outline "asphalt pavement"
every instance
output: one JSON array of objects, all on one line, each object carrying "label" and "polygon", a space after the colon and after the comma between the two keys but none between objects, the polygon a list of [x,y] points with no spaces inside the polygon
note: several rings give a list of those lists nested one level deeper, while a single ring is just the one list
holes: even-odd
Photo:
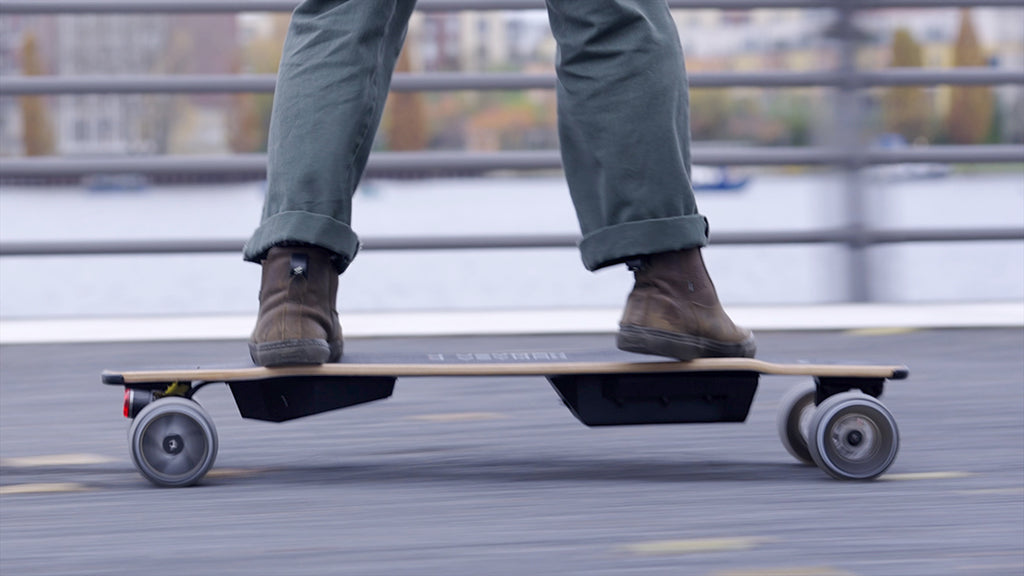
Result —
[{"label": "asphalt pavement", "polygon": [[[524,575],[528,574],[769,576],[928,575],[1024,575],[1024,331],[1016,329],[759,333],[760,359],[907,364],[911,378],[889,384],[882,399],[900,425],[901,450],[891,469],[876,482],[843,482],[794,461],[776,435],[776,404],[801,377],[763,377],[749,418],[742,424],[668,425],[590,429],[574,420],[542,377],[399,379],[393,398],[280,424],[241,419],[226,386],[209,386],[196,395],[218,426],[220,448],[215,468],[198,487],[158,489],[137,474],[128,455],[128,420],[121,416],[123,389],[100,383],[100,370],[221,364],[247,359],[244,341],[0,346],[0,575],[284,575]],[[546,351],[611,346],[612,336],[575,336],[382,339],[347,341],[349,351]]]}]

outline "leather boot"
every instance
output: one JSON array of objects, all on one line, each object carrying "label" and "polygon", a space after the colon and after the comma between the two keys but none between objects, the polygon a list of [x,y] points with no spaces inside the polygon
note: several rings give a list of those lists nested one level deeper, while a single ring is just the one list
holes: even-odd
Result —
[{"label": "leather boot", "polygon": [[248,347],[254,363],[261,366],[312,365],[340,360],[342,352],[342,334],[337,312],[335,308],[338,288],[338,274],[328,251],[312,246],[284,246],[271,248],[262,264],[259,316]]},{"label": "leather boot", "polygon": [[628,298],[617,339],[618,348],[626,351],[670,357],[685,361],[703,357],[753,357],[756,350],[755,339],[750,331],[736,326],[727,315],[719,302],[715,288],[706,270],[700,248],[649,255],[630,263],[635,275],[635,286]]}]

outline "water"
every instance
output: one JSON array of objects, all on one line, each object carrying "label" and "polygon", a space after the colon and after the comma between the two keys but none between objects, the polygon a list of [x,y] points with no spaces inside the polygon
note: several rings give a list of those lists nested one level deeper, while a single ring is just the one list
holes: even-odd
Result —
[{"label": "water", "polygon": [[[621,306],[632,282],[623,266],[592,274],[584,270],[575,249],[518,250],[363,252],[342,278],[339,301],[340,311],[383,311],[453,309],[589,308]],[[11,257],[0,259],[0,318],[255,313],[260,268],[242,261],[238,254],[69,257]],[[0,192],[0,241],[163,239],[245,239],[259,219],[263,190],[261,183],[191,187],[158,187],[139,192],[97,193],[75,188],[41,189],[6,187]],[[478,234],[576,234],[576,224],[565,183],[556,177],[366,182],[355,199],[353,226],[363,237]],[[963,242],[880,246],[870,249],[872,291],[877,300],[890,302],[1024,300],[1024,242]],[[1024,227],[1024,174],[1017,172],[958,174],[935,180],[872,181],[868,187],[870,225],[877,228]],[[790,245],[786,246],[711,246],[705,255],[723,301],[729,304],[785,304],[830,302],[846,300],[846,252],[840,245]],[[809,230],[843,225],[842,178],[835,174],[789,174],[761,173],[741,193],[699,193],[698,203],[715,231]]]}]

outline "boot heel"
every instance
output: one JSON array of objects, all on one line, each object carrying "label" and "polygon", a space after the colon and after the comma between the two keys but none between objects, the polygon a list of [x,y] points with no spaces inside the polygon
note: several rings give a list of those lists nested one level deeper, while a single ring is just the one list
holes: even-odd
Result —
[{"label": "boot heel", "polygon": [[301,339],[249,344],[250,355],[255,365],[267,367],[294,365],[319,365],[330,361],[333,354],[332,349],[325,340],[309,339]]},{"label": "boot heel", "polygon": [[633,326],[621,326],[617,336],[617,347],[621,350],[641,354],[662,356],[683,361],[689,361],[702,356],[703,348],[697,340],[683,335],[671,334],[660,331]]}]

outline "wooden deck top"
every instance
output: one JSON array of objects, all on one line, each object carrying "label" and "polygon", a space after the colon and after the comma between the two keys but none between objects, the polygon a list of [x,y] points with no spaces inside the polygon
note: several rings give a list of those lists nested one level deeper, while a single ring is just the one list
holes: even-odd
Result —
[{"label": "wooden deck top", "polygon": [[652,357],[648,360],[638,360],[646,357],[632,355],[631,360],[576,360],[574,354],[546,353],[428,354],[416,359],[403,359],[399,361],[377,361],[373,358],[354,358],[338,363],[320,365],[268,368],[251,366],[245,367],[118,371],[108,370],[103,372],[103,381],[109,384],[124,384],[186,381],[227,382],[301,376],[388,376],[392,377],[467,376],[546,376],[578,374],[665,373],[722,372],[737,371],[776,375],[794,375],[834,377],[902,379],[909,374],[907,367],[898,365],[868,365],[800,363],[775,363],[746,358],[712,358],[681,362]]}]

